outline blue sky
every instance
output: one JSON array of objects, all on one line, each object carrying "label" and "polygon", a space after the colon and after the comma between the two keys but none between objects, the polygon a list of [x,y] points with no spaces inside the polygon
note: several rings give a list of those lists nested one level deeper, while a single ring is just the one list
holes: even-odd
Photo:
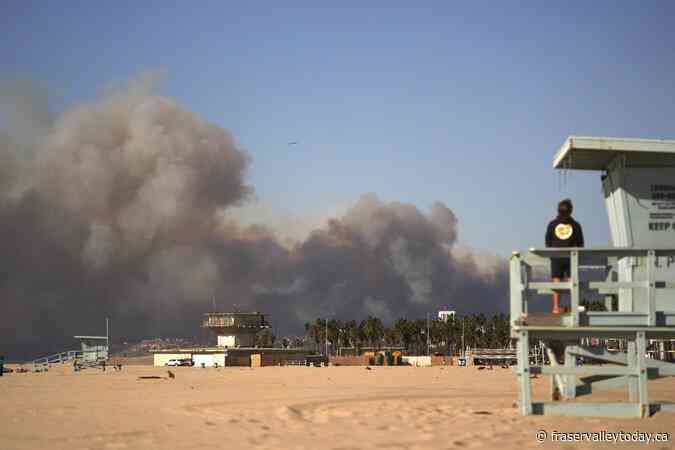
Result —
[{"label": "blue sky", "polygon": [[167,73],[163,92],[231,132],[254,159],[249,178],[262,201],[296,215],[310,215],[356,199],[364,192],[375,192],[383,199],[410,202],[427,209],[436,199],[445,202],[459,216],[461,242],[505,255],[514,250],[542,244],[544,229],[559,198],[570,196],[575,202],[577,219],[583,223],[589,245],[606,245],[610,241],[598,173],[574,173],[563,190],[550,164],[554,153],[569,134],[675,139],[675,38],[673,2],[338,2],[200,2],[194,7],[185,2],[55,2],[3,1],[0,5],[0,78],[31,77],[52,91],[56,110],[94,97],[105,83],[124,81],[144,71],[162,69]]}]

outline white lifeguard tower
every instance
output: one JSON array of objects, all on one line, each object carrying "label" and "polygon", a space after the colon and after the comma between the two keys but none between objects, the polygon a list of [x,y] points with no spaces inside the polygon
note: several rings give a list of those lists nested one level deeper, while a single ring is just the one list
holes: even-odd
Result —
[{"label": "white lifeguard tower", "polygon": [[80,343],[81,361],[84,363],[88,363],[106,361],[109,359],[109,340],[108,336],[74,336]]},{"label": "white lifeguard tower", "polygon": [[73,336],[80,343],[80,349],[64,351],[39,358],[32,361],[33,371],[36,372],[48,371],[51,365],[58,363],[65,363],[72,362],[75,370],[90,367],[97,367],[105,370],[106,363],[109,359],[110,349],[109,321],[106,317],[106,336]]},{"label": "white lifeguard tower", "polygon": [[[569,137],[555,156],[553,167],[562,170],[600,170],[613,247],[601,248],[531,248],[525,257],[514,251],[510,261],[511,337],[517,340],[518,357],[519,407],[522,414],[544,414],[645,417],[659,410],[675,411],[675,404],[649,403],[647,379],[675,375],[675,364],[646,358],[648,339],[675,339],[675,193],[675,140],[663,140]],[[566,314],[531,313],[528,304],[539,294],[550,294],[556,291],[569,294],[570,310]],[[533,278],[533,269],[539,267],[549,268],[551,258],[571,258],[570,280],[558,282],[542,281]],[[595,392],[628,386],[628,402],[598,403],[560,402]],[[552,401],[533,402],[529,375],[538,373],[552,375]],[[601,348],[579,345],[583,337],[626,339],[628,352],[616,353]],[[605,296],[606,311],[598,312],[584,311],[579,308],[580,298],[585,291],[594,291]],[[530,342],[543,341],[552,366],[530,365],[529,355]],[[590,267],[605,268],[605,281],[581,280],[579,268]],[[579,365],[579,357],[586,361],[595,360],[599,365]]]}]

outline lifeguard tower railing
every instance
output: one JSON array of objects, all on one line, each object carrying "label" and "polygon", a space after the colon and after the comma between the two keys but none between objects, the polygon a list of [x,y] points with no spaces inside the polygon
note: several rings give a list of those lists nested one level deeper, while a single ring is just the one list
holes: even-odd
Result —
[{"label": "lifeguard tower railing", "polygon": [[[520,400],[519,405],[522,414],[542,414],[644,417],[658,410],[675,411],[675,404],[650,404],[647,379],[675,375],[675,364],[646,358],[647,339],[675,339],[675,295],[657,295],[657,291],[675,289],[675,279],[658,279],[657,264],[658,258],[675,256],[675,249],[611,248],[549,248],[531,250],[525,257],[514,251],[510,261],[510,290],[511,336],[517,340],[518,364],[516,370],[518,376]],[[599,403],[559,402],[595,392],[628,386],[628,402]],[[551,258],[570,258],[571,266],[570,280],[556,282],[541,280],[537,273],[548,273]],[[608,352],[605,348],[580,346],[580,336],[627,339],[627,353]],[[553,402],[532,402],[530,374],[551,375],[551,395]],[[545,301],[544,309],[550,309],[550,295],[554,290],[569,297],[569,312],[561,314],[536,312],[534,301]],[[532,366],[528,357],[530,342],[544,341],[551,366]],[[605,297],[606,311],[586,311],[579,306],[589,293]],[[604,274],[604,280],[596,281],[583,280],[580,276],[581,269],[592,268]],[[632,281],[620,281],[620,272],[626,263],[634,267]],[[601,365],[578,365],[580,356],[586,362],[593,360]],[[619,297],[629,297],[630,301],[612,301]]]}]

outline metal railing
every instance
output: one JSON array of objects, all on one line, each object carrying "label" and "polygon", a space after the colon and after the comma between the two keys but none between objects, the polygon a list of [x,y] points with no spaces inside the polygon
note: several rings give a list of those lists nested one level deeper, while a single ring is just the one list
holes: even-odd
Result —
[{"label": "metal railing", "polygon": [[[516,341],[518,363],[515,370],[519,386],[519,407],[522,414],[557,414],[587,416],[632,416],[645,417],[657,409],[675,412],[675,405],[650,402],[647,386],[648,378],[675,375],[675,366],[670,363],[646,358],[648,339],[675,339],[675,295],[662,290],[675,288],[673,280],[656,280],[674,276],[657,270],[658,258],[675,256],[675,249],[609,248],[532,249],[524,258],[517,252],[510,259],[511,335]],[[569,293],[570,307],[568,312],[562,314],[530,312],[530,303],[554,292]],[[629,402],[594,403],[569,401],[579,396],[627,386]],[[551,402],[533,401],[531,379],[532,374],[552,375]],[[591,337],[626,340],[626,352],[611,352],[605,348],[582,345],[582,339]],[[548,270],[552,258],[569,258],[570,271],[568,280],[551,282]],[[583,296],[591,291],[606,295],[605,311],[586,311],[580,307]],[[537,339],[545,351],[546,359],[532,363],[530,343]],[[589,268],[597,269],[597,274],[580,271]]]},{"label": "metal railing", "polygon": [[[657,315],[656,294],[657,289],[675,289],[673,280],[656,280],[656,266],[657,258],[675,256],[675,249],[609,248],[547,248],[545,249],[533,249],[524,257],[515,251],[510,259],[511,321],[513,326],[525,326],[521,319],[528,315],[530,301],[534,294],[550,294],[554,292],[568,291],[570,298],[570,312],[562,315],[564,319],[561,325],[570,327],[602,325],[621,326],[675,326],[675,296],[672,305],[672,311],[660,311]],[[633,306],[628,310],[600,312],[579,311],[582,293],[594,290],[601,294],[610,295],[620,295],[623,289],[644,289],[646,301],[637,308]],[[570,258],[570,279],[563,281],[538,281],[533,278],[533,268],[548,267],[552,258]],[[644,267],[640,276],[641,280],[615,281],[621,269],[618,262],[630,258],[627,262],[631,267]],[[579,273],[581,267],[605,268],[606,277],[605,281],[581,281]]]},{"label": "metal railing", "polygon": [[82,359],[83,353],[82,351],[71,350],[50,355],[36,359],[32,361],[33,371],[41,371],[49,368],[53,364],[72,362],[70,361]]},{"label": "metal railing", "polygon": [[227,318],[210,318],[202,321],[202,328],[216,328],[220,327],[225,328],[250,329],[260,329],[269,327],[269,322],[257,320],[257,321]]}]

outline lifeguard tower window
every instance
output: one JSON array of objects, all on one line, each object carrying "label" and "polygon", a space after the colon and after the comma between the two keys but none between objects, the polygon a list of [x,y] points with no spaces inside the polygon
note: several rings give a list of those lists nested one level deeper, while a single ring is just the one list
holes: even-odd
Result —
[{"label": "lifeguard tower window", "polygon": [[103,360],[107,360],[109,356],[108,337],[106,336],[74,336],[74,338],[80,341],[82,356],[82,360],[86,362],[91,362]]}]

